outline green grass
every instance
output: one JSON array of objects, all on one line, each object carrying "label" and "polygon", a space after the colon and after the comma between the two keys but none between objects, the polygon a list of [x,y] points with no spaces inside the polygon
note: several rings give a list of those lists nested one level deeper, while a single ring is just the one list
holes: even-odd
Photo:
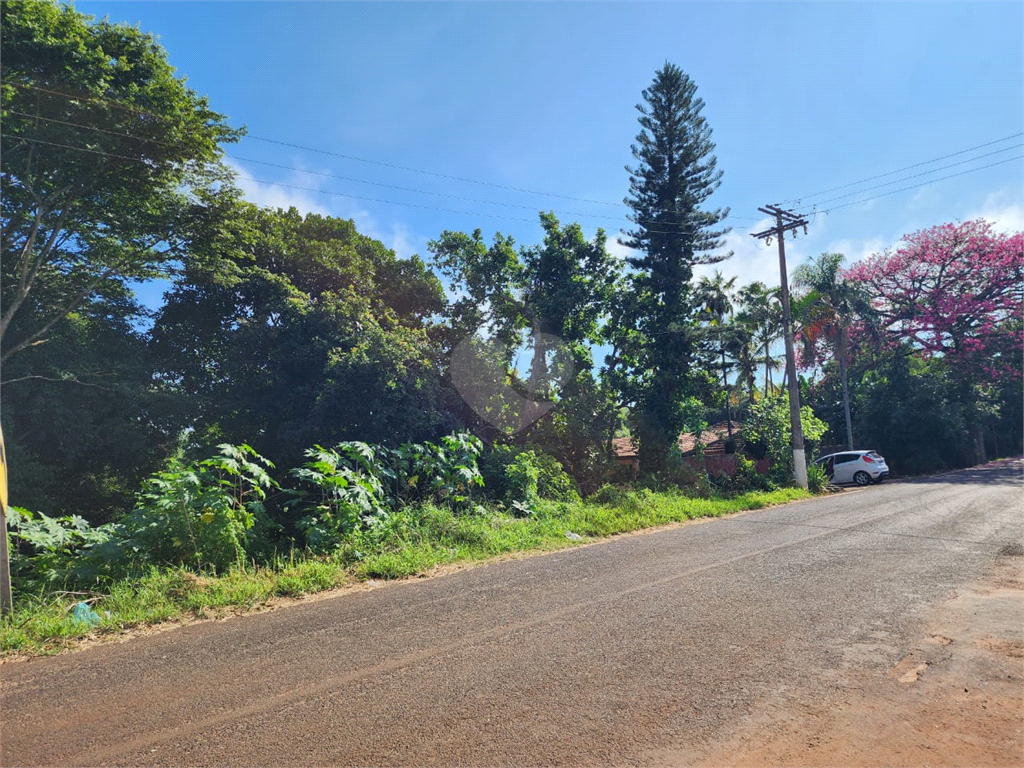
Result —
[{"label": "green grass", "polygon": [[[559,549],[609,536],[696,518],[716,516],[780,504],[811,496],[800,489],[784,489],[766,493],[754,492],[728,499],[694,499],[681,492],[628,491],[614,494],[610,504],[538,502],[534,517],[515,518],[496,512],[485,515],[457,516],[447,509],[430,506],[400,511],[377,530],[363,534],[334,557],[316,557],[298,551],[264,566],[246,565],[219,575],[198,574],[182,569],[153,569],[139,577],[114,583],[91,604],[101,621],[92,627],[73,620],[70,609],[81,596],[68,594],[17,598],[15,612],[0,624],[0,652],[5,658],[16,654],[45,655],[68,649],[84,638],[110,635],[143,626],[222,616],[251,610],[276,597],[297,597],[368,579],[397,579],[424,573],[437,565],[483,560],[507,553]],[[585,537],[579,542],[566,538],[567,531]]]}]

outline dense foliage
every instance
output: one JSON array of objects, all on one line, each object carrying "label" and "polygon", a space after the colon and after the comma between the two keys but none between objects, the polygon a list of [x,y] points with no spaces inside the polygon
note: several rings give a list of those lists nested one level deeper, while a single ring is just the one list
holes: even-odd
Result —
[{"label": "dense foliage", "polygon": [[[748,450],[757,459],[768,457],[771,461],[770,477],[778,485],[788,484],[793,473],[793,456],[791,446],[791,427],[788,397],[777,395],[764,398],[750,407],[741,433]],[[816,448],[828,428],[827,424],[815,416],[812,409],[806,405],[801,408],[800,423],[804,434],[805,448],[808,456],[813,456]]]},{"label": "dense foliage", "polygon": [[239,135],[175,74],[153,37],[126,25],[90,21],[69,6],[45,2],[10,2],[0,5],[0,24],[4,49],[0,69],[3,129],[2,267],[3,311],[0,320],[1,360],[6,361],[41,339],[67,315],[87,303],[125,297],[127,281],[151,278],[188,247],[194,227],[225,173],[216,162],[222,143],[236,140]]}]

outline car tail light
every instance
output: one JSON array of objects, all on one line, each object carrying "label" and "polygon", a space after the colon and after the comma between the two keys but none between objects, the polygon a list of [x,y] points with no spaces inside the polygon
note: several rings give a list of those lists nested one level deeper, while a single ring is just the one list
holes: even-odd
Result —
[{"label": "car tail light", "polygon": [[870,456],[866,454],[862,456],[863,461],[864,461],[868,463],[874,463],[874,459],[870,457]]}]

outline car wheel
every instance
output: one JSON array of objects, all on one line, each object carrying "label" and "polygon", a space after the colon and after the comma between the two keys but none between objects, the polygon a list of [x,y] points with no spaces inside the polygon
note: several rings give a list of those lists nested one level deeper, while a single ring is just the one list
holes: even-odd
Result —
[{"label": "car wheel", "polygon": [[871,479],[867,472],[862,471],[858,471],[853,478],[854,482],[859,486],[866,486],[871,484]]}]

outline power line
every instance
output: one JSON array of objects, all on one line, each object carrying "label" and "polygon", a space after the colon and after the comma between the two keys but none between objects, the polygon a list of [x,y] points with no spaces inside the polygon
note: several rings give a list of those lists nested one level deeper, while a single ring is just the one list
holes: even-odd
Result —
[{"label": "power line", "polygon": [[[224,157],[244,162],[248,162],[302,173],[403,191],[489,205],[495,205],[533,211],[538,209],[534,206],[465,197],[446,193],[378,182],[335,174],[310,170],[287,165],[224,153]],[[182,146],[155,139],[78,123],[8,109],[8,113],[32,119],[37,119],[70,127],[102,133],[108,135],[128,138],[142,142],[149,142],[173,148],[182,148]],[[567,216],[594,218],[618,221],[631,221],[626,217],[595,214],[574,211],[552,210],[552,212]],[[675,226],[684,222],[661,222],[662,225]]]},{"label": "power line", "polygon": [[[370,197],[348,193],[328,191],[247,176],[243,177],[258,184],[281,187],[325,195],[358,199],[372,202],[445,212],[468,216],[477,216],[536,224],[535,220],[471,211],[466,211]],[[154,161],[122,155],[19,135],[8,138],[52,146],[146,165],[151,167]],[[652,234],[694,234],[698,231],[690,230],[661,231],[655,230],[646,230]],[[584,216],[589,214],[578,214]]]},{"label": "power line", "polygon": [[[327,155],[349,160],[371,164],[403,171],[417,173],[463,182],[523,193],[617,207],[621,207],[621,203],[613,203],[505,185],[432,171],[414,168],[306,146],[264,137],[246,134],[246,137],[254,140]],[[155,117],[162,120],[169,120],[165,116],[126,105],[122,103],[88,96],[80,96],[28,84],[12,83],[17,87],[26,88],[75,100],[91,101],[116,107],[135,113]]]},{"label": "power line", "polygon": [[[396,169],[513,191],[604,205],[624,207],[618,204],[520,188],[387,163],[276,140],[264,137],[248,136],[253,139],[283,146]],[[246,162],[252,162],[314,175],[327,176],[355,182],[468,201],[534,210],[534,207],[495,201],[487,201],[369,181],[323,173],[231,155],[224,154],[228,157]],[[788,201],[799,201],[895,174],[1019,137],[1024,133],[1019,133],[895,170],[838,186]],[[166,121],[170,120],[165,116],[119,102],[95,97],[78,95],[24,83],[10,83],[16,87],[26,88],[74,100],[88,101],[107,105],[137,114],[149,116]],[[271,181],[259,180],[249,176],[250,180],[263,184],[297,189],[322,194],[349,197],[391,204],[494,218],[517,221],[528,220],[487,214],[479,214],[443,208],[390,201],[349,194],[329,192]],[[1009,162],[1018,158],[994,163],[896,190],[817,212],[824,213],[929,184]],[[824,201],[822,204],[904,181],[995,154],[1007,150],[1003,149],[940,168]],[[175,146],[167,142],[110,131],[92,126],[86,126],[48,118],[40,118],[64,124],[145,141],[150,141],[168,146]],[[84,151],[130,161],[147,163],[137,158],[127,157],[88,149],[22,137],[28,140],[79,151]],[[621,220],[630,220],[625,218],[560,211],[565,215]],[[696,230],[663,231],[657,230],[646,230],[652,234],[697,234]],[[729,216],[730,219],[758,221],[750,217]],[[749,227],[735,227],[741,230],[749,230]],[[17,113],[30,118],[37,116]]]},{"label": "power line", "polygon": [[896,170],[862,179],[807,195],[790,199],[783,202],[789,203],[800,202],[806,199],[853,186],[880,178],[894,175],[901,172],[932,163],[1006,141],[1024,136],[1024,132],[1018,133],[939,157],[913,164]]},{"label": "power line", "polygon": [[877,195],[861,200],[855,201],[816,212],[817,213],[826,213],[843,208],[867,202],[878,198],[928,185],[943,180],[957,177],[971,173],[1018,160],[1024,159],[1024,155],[1020,155],[993,163],[935,179]]},{"label": "power line", "polygon": [[[263,137],[247,135],[248,138],[316,153],[417,173],[530,194],[552,197],[622,208],[622,204],[526,189],[430,171],[422,170],[301,145]],[[243,158],[225,153],[226,157],[300,172],[337,178],[354,182],[463,200],[532,210],[537,207],[493,201],[487,201],[428,191],[312,171],[248,158]],[[67,98],[105,104],[138,114],[154,117],[165,121],[170,118],[119,102],[93,97],[76,95],[32,85],[15,83],[13,85]],[[32,119],[38,118],[71,126],[144,141],[151,141],[167,146],[177,146],[170,143],[85,125],[9,110],[13,113]],[[568,215],[610,219],[622,221],[629,220],[624,218],[574,212],[556,211]],[[730,217],[737,219],[756,220],[749,217]]]},{"label": "power line", "polygon": [[523,193],[616,207],[621,207],[621,204],[576,197],[554,193],[544,192],[463,177],[437,172],[420,169],[324,150],[248,134],[247,138],[274,144],[365,163],[452,180]]},{"label": "power line", "polygon": [[895,180],[824,200],[814,204],[800,207],[799,210],[808,210],[816,206],[862,194],[877,189],[902,183],[911,179],[917,178],[972,162],[1009,151],[1020,149],[1022,145],[1017,144],[1007,147],[944,166]]}]

